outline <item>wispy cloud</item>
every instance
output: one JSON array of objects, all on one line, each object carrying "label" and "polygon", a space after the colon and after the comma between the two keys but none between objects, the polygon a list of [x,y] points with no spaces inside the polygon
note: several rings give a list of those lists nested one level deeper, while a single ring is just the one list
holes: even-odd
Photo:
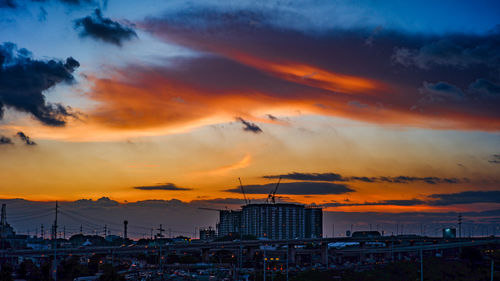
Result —
[{"label": "wispy cloud", "polygon": [[200,172],[196,174],[205,175],[222,175],[234,170],[242,169],[247,167],[250,165],[252,158],[250,154],[246,154],[242,159],[235,163],[217,168],[212,170]]},{"label": "wispy cloud", "polygon": [[284,179],[298,180],[315,181],[347,181],[340,174],[334,173],[305,173],[293,172],[291,173],[279,175],[269,175],[263,176],[263,178],[272,179],[276,179],[280,177]]},{"label": "wispy cloud", "polygon": [[137,186],[133,187],[134,189],[143,190],[156,190],[175,191],[181,191],[190,190],[192,189],[188,188],[179,187],[173,183],[160,183],[158,184],[146,186]]}]

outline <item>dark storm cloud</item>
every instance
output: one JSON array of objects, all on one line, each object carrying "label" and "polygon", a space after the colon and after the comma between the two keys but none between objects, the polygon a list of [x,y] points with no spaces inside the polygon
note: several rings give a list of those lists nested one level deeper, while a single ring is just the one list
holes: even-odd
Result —
[{"label": "dark storm cloud", "polygon": [[[500,42],[497,31],[480,35],[472,34],[417,34],[387,29],[376,29],[376,40],[370,39],[374,34],[373,29],[336,29],[313,31],[307,28],[283,24],[276,14],[260,10],[216,9],[206,9],[199,6],[187,10],[166,12],[164,16],[147,19],[138,26],[166,41],[235,61],[268,73],[274,79],[269,86],[283,80],[292,81],[298,86],[309,85],[307,92],[292,91],[288,94],[264,92],[274,98],[314,97],[318,103],[336,108],[335,115],[374,122],[404,122],[408,120],[417,120],[415,126],[433,127],[435,117],[450,123],[449,128],[496,130],[500,129],[500,98],[478,98],[471,89],[495,92],[495,85],[499,85],[500,53]],[[352,95],[325,87],[324,83],[313,83],[320,76],[318,70],[369,78],[386,85],[367,93],[362,91],[357,95],[354,104]],[[288,73],[275,73],[278,62],[286,62],[279,71],[296,64],[314,67],[304,77],[296,77]],[[425,102],[428,95],[435,98],[446,95],[446,103]],[[383,117],[384,112],[400,113],[403,118],[399,118],[392,114],[387,119]],[[217,82],[221,85],[231,81],[220,76]],[[376,108],[377,103],[383,105],[385,109]],[[269,69],[261,62],[270,62]],[[356,104],[363,106],[363,113]],[[345,107],[349,102],[355,106]],[[187,75],[193,78],[199,76]],[[326,109],[322,114],[328,114]]]},{"label": "dark storm cloud", "polygon": [[5,43],[0,46],[0,118],[3,118],[3,113],[6,107],[12,108],[16,110],[29,113],[44,124],[52,126],[64,126],[68,117],[77,117],[75,113],[68,107],[55,103],[47,103],[43,92],[61,83],[70,83],[74,81],[73,73],[79,64],[76,60],[70,57],[64,62],[57,60],[50,60],[46,61],[33,59],[31,53],[24,48],[18,49],[16,45],[12,43]]},{"label": "dark storm cloud", "polygon": [[[342,184],[318,182],[292,182],[288,183],[280,183],[277,194],[298,195],[309,195],[332,194],[343,194],[356,191]],[[274,182],[270,184],[258,185],[245,185],[245,192],[248,194],[267,194],[274,189],[276,185]],[[239,188],[228,189],[224,191],[228,192],[240,193],[241,189]]]},{"label": "dark storm cloud", "polygon": [[16,134],[26,145],[30,145],[31,146],[36,145],[36,143],[30,139],[31,138],[22,132],[20,131]]},{"label": "dark storm cloud", "polygon": [[382,176],[376,177],[356,176],[346,177],[336,173],[305,173],[293,172],[288,174],[276,175],[267,175],[262,178],[275,179],[280,177],[286,179],[298,180],[311,181],[329,181],[333,182],[338,181],[361,181],[370,183],[377,182],[400,183],[404,183],[421,182],[429,184],[436,184],[445,183],[452,184],[461,183],[462,180],[455,178],[426,177],[401,176],[393,177]]},{"label": "dark storm cloud", "polygon": [[243,130],[246,131],[254,133],[261,133],[262,131],[263,130],[254,123],[250,123],[252,122],[247,121],[240,117],[235,118],[244,125]]},{"label": "dark storm cloud", "polygon": [[489,163],[500,164],[500,154],[493,154],[490,159],[491,160],[488,160]]},{"label": "dark storm cloud", "polygon": [[129,40],[137,36],[136,32],[131,28],[123,25],[119,23],[108,18],[103,17],[100,9],[96,9],[94,13],[90,16],[79,19],[75,21],[75,29],[80,30],[80,37],[86,37],[88,36],[114,45],[121,46],[124,41]]},{"label": "dark storm cloud", "polygon": [[4,136],[0,136],[0,145],[9,144],[13,144],[12,140],[9,138]]},{"label": "dark storm cloud", "polygon": [[148,186],[137,186],[133,187],[134,189],[143,190],[157,190],[176,191],[190,190],[192,189],[179,187],[172,183],[162,183],[164,184],[160,184]]},{"label": "dark storm cloud", "polygon": [[464,192],[448,194],[434,194],[429,196],[430,198],[437,199],[433,201],[429,201],[429,205],[443,206],[461,204],[487,203],[500,203],[500,191],[466,191]]},{"label": "dark storm cloud", "polygon": [[345,181],[345,180],[340,174],[332,173],[303,173],[293,172],[288,174],[280,175],[273,175],[263,176],[263,178],[272,179],[276,179],[280,177],[284,179],[298,180],[311,181]]}]

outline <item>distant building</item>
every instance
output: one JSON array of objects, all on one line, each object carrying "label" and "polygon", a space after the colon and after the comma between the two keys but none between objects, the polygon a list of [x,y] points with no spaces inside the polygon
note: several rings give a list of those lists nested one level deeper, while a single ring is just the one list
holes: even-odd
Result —
[{"label": "distant building", "polygon": [[286,239],[301,238],[305,237],[304,232],[304,205],[277,203],[279,204],[249,204],[242,207],[242,214],[241,235],[252,235],[258,237],[263,237],[271,239]]},{"label": "distant building", "polygon": [[216,238],[216,234],[215,230],[210,227],[206,229],[200,229],[199,234],[200,240],[203,240],[208,241],[213,240]]},{"label": "distant building", "polygon": [[26,247],[27,241],[29,237],[26,235],[17,235],[12,226],[7,222],[6,209],[6,204],[2,204],[0,224],[0,248],[22,248]]},{"label": "distant building", "polygon": [[287,203],[267,204],[249,204],[242,207],[241,214],[241,219],[240,234],[243,236],[248,235],[261,238],[276,239],[314,238],[322,237],[322,208],[307,208],[303,205]]},{"label": "distant building", "polygon": [[445,239],[456,238],[456,229],[454,228],[444,228],[443,231],[443,238]]},{"label": "distant building", "polygon": [[380,232],[376,231],[356,231],[352,233],[351,237],[354,238],[377,238],[381,237],[381,236]]},{"label": "distant building", "polygon": [[241,219],[241,211],[227,210],[220,210],[219,215],[218,234],[219,237],[223,237],[234,233],[240,233]]},{"label": "distant building", "polygon": [[0,225],[0,238],[2,239],[11,238],[15,236],[16,236],[16,234],[12,226],[7,222],[6,215],[6,204],[2,204],[1,214]]},{"label": "distant building", "polygon": [[322,228],[323,217],[322,210],[321,208],[313,207],[307,207],[304,209],[305,233],[305,238],[321,238],[323,235]]}]

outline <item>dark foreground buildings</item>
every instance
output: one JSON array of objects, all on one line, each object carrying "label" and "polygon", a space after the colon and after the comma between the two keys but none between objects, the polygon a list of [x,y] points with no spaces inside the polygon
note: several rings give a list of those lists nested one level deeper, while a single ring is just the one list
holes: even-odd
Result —
[{"label": "dark foreground buildings", "polygon": [[318,238],[322,237],[322,208],[308,207],[303,205],[284,203],[270,204],[264,203],[262,204],[250,204],[242,206],[242,209],[237,211],[229,210],[221,210],[220,213],[218,228],[218,236],[222,237],[236,233],[242,236],[254,236],[259,238],[278,239],[313,238]]}]

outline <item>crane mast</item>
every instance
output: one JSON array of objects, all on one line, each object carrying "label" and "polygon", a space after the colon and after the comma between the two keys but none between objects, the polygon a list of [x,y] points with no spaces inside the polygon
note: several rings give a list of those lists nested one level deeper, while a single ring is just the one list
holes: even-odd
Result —
[{"label": "crane mast", "polygon": [[275,201],[275,195],[279,186],[281,180],[281,176],[280,176],[276,185],[273,191],[270,192],[266,200],[266,204],[267,202],[268,204],[270,199],[273,204],[277,203]]},{"label": "crane mast", "polygon": [[238,178],[240,185],[241,190],[244,198],[245,204],[246,205],[250,204],[249,203],[249,199],[248,201],[245,193],[244,188],[242,184],[242,182],[240,178]]}]

